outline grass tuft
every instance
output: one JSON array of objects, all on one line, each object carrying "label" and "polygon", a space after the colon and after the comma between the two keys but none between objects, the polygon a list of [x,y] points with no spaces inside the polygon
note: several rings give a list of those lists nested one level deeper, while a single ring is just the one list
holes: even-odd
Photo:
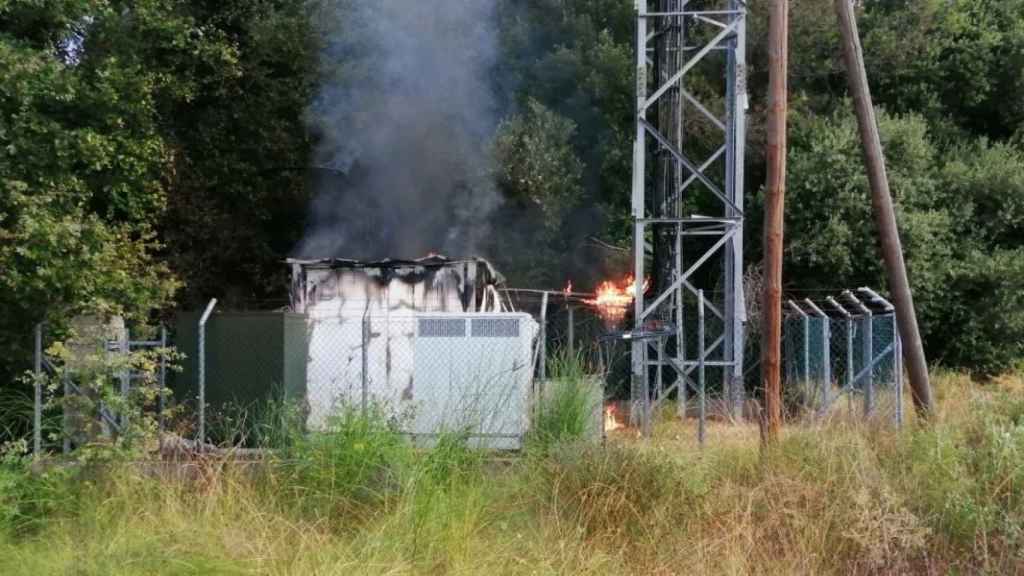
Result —
[{"label": "grass tuft", "polygon": [[596,439],[600,432],[603,394],[599,379],[588,372],[581,355],[563,350],[554,354],[548,363],[549,379],[543,384],[544,390],[537,402],[527,444],[531,450],[544,454],[557,444],[574,442],[584,438]]}]

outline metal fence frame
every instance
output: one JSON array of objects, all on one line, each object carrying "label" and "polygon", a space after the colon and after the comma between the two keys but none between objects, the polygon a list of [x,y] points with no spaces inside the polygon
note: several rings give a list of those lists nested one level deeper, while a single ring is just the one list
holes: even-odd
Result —
[{"label": "metal fence frame", "polygon": [[[852,411],[854,396],[861,395],[863,417],[874,418],[879,410],[878,389],[891,388],[895,398],[891,413],[895,425],[902,426],[904,418],[901,345],[892,304],[868,287],[818,299],[786,300],[783,342],[788,348],[783,366],[787,388],[801,383],[813,385],[818,394],[812,406],[819,417],[825,417],[841,397],[847,396]],[[647,353],[674,365],[679,378],[666,385],[659,363],[649,387],[631,398],[630,419],[647,436],[659,407],[674,398],[680,415],[685,418],[691,402],[696,402],[696,436],[701,445],[705,444],[708,406],[707,370],[718,370],[723,363],[714,354],[721,341],[721,327],[714,323],[709,331],[707,310],[715,317],[715,303],[708,300],[703,290],[698,290],[690,324],[682,350],[666,350],[666,341],[655,328],[647,337],[639,332],[623,332],[605,340],[644,340]],[[586,346],[577,336],[577,323],[591,321],[567,298],[564,306],[565,318],[549,316],[549,293],[538,294],[542,305],[534,317],[538,322],[538,333],[531,352],[533,379],[531,395],[542,398],[546,381],[550,322],[566,323],[559,343],[573,353]],[[45,354],[45,324],[38,324],[34,331],[34,374],[33,453],[44,452],[43,413],[47,400],[43,384],[44,374],[57,375],[60,368]],[[211,299],[198,322],[197,376],[198,406],[198,442],[207,441],[206,416],[205,326],[217,302]],[[160,327],[160,340],[131,340],[127,327],[122,340],[107,342],[107,352],[127,354],[145,348],[166,348],[169,343],[166,327]],[[360,355],[362,385],[361,410],[367,410],[370,394],[368,378],[370,353],[367,343],[371,336],[370,318],[361,319],[363,344]],[[167,378],[166,360],[161,358],[158,376],[160,390],[158,410],[159,430],[164,431],[164,400]],[[99,416],[117,431],[125,424],[124,417],[101,407]],[[135,374],[123,373],[117,376],[120,394],[129,394]],[[72,378],[63,378],[59,395],[80,393]],[[749,354],[745,374],[753,374],[758,365],[758,354]],[[61,450],[66,453],[72,449],[69,434],[64,432]],[[601,363],[605,362],[600,341],[595,345]],[[562,311],[561,303],[551,311]],[[63,417],[66,426],[68,416],[65,409]]]},{"label": "metal fence frame", "polygon": [[[34,329],[34,348],[33,371],[34,380],[33,409],[33,437],[32,450],[34,455],[39,456],[44,452],[43,431],[43,412],[48,400],[44,398],[43,381],[47,375],[52,376],[61,375],[60,395],[64,398],[83,392],[70,373],[62,372],[55,359],[48,357],[44,345],[47,326],[43,323],[38,323]],[[167,327],[160,325],[159,330],[159,340],[131,340],[131,330],[126,327],[121,339],[104,341],[104,348],[107,353],[127,355],[139,350],[167,348],[169,343]],[[164,400],[166,389],[167,367],[167,359],[161,355],[157,371],[158,399],[158,426],[162,433],[164,426]],[[101,404],[96,416],[115,431],[120,431],[127,423],[127,414],[115,414],[107,407]],[[66,455],[73,449],[69,429],[69,417],[67,406],[63,406],[61,412],[62,427],[61,436],[61,452]],[[115,376],[118,382],[118,391],[122,396],[126,396],[132,391],[132,382],[141,375],[128,368]]]},{"label": "metal fence frame", "polygon": [[[793,390],[804,382],[813,381],[815,394],[806,406],[816,418],[826,418],[841,398],[846,397],[852,410],[858,410],[867,418],[891,414],[896,425],[902,425],[904,419],[901,346],[892,305],[876,292],[867,287],[822,298],[792,299],[784,302],[785,320],[783,342],[797,346],[800,351],[790,353],[782,368],[788,373],[786,389]],[[716,388],[717,378],[708,372],[721,369],[720,349],[723,332],[717,309],[719,294],[698,290],[687,303],[683,350],[677,350],[656,334],[657,329],[630,331],[611,330],[599,337],[610,350],[616,342],[627,342],[626,359],[630,341],[644,341],[647,359],[652,365],[650,386],[642,390],[630,387],[630,423],[645,435],[650,434],[658,408],[670,401],[676,401],[680,418],[695,420],[697,440],[702,443],[707,440],[707,422],[712,401],[727,400],[727,391]],[[543,338],[539,346],[560,345],[577,351],[587,345],[578,336],[578,326],[589,314],[579,312],[587,306],[572,303],[571,298],[558,292],[535,291],[534,316],[540,319],[542,334],[558,329],[563,339]],[[748,332],[744,372],[748,393],[759,387],[759,334],[757,330]],[[660,371],[658,358],[678,364],[680,370]],[[895,401],[879,402],[879,390],[892,391]],[[544,353],[537,357],[539,372],[544,364]],[[860,400],[856,408],[852,405],[855,398]],[[677,373],[681,382],[673,382]]]},{"label": "metal fence frame", "polygon": [[[893,305],[869,287],[843,291],[838,298],[830,296],[816,302],[810,299],[785,301],[783,330],[784,360],[783,365],[785,389],[798,391],[807,408],[815,408],[819,418],[828,415],[840,397],[847,396],[852,411],[854,395],[862,398],[861,414],[867,419],[890,414],[896,426],[902,426],[904,417],[901,345]],[[891,407],[879,401],[879,395],[884,390],[892,391]],[[885,414],[878,414],[883,408],[887,409]]]}]

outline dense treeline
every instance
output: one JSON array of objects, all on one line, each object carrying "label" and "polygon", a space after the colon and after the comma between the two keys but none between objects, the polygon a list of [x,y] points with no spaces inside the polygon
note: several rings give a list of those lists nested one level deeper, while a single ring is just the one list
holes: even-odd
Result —
[{"label": "dense treeline", "polygon": [[[283,260],[301,239],[314,191],[311,159],[318,133],[307,111],[324,77],[372,72],[372,62],[354,62],[344,53],[322,51],[355,0],[0,0],[0,373],[4,383],[26,362],[31,326],[41,319],[60,320],[82,311],[120,312],[136,319],[217,296],[231,306],[278,306],[286,294]],[[1024,358],[1024,18],[1024,0],[903,0],[864,3],[861,28],[914,288],[931,358],[991,373]],[[501,0],[497,8],[501,55],[492,82],[504,117],[493,139],[494,179],[505,201],[492,217],[497,233],[488,250],[515,283],[559,287],[570,271],[607,266],[587,246],[629,244],[628,199],[633,79],[633,0]],[[838,54],[830,0],[809,0],[792,6],[792,99],[786,281],[790,288],[813,289],[884,284],[870,217],[868,193]],[[752,2],[749,41],[751,106],[747,166],[749,262],[759,260],[765,70],[766,2]]]}]

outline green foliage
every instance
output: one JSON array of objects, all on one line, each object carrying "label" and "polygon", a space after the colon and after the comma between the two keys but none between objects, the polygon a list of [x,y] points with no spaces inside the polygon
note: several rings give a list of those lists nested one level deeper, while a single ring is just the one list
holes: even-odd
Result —
[{"label": "green foliage", "polygon": [[[1020,225],[1024,193],[1024,154],[1007,144],[991,144],[981,138],[945,152],[934,140],[923,117],[912,115],[895,117],[881,111],[879,121],[899,224],[921,326],[931,356],[958,366],[970,366],[987,375],[1009,369],[1022,354],[1024,314],[1020,312],[1021,254],[1024,238]],[[876,245],[869,189],[861,164],[856,124],[848,110],[826,115],[796,115],[791,131],[789,202],[800,209],[790,211],[787,220],[787,273],[791,284],[804,288],[832,289],[860,285],[884,286],[885,280]]]},{"label": "green foliage", "polygon": [[11,17],[0,24],[0,73],[5,79],[0,95],[0,267],[5,271],[0,280],[0,377],[7,381],[27,356],[28,332],[34,323],[47,320],[57,325],[81,312],[120,313],[139,318],[168,302],[177,286],[166,265],[153,257],[160,245],[153,233],[166,204],[164,180],[171,156],[160,133],[153,93],[159,83],[158,75],[131,59],[93,52],[92,45],[104,45],[103,30],[108,18],[132,18],[105,2],[57,2],[6,2],[3,9]]},{"label": "green foliage", "polygon": [[944,198],[956,201],[959,220],[958,233],[967,234],[975,244],[986,247],[1024,247],[1024,150],[1011,144],[980,139],[959,144],[944,155],[940,173]]},{"label": "green foliage", "polygon": [[479,471],[479,467],[483,460],[483,452],[470,447],[468,433],[442,432],[434,440],[431,447],[417,463],[416,475],[418,481],[445,484],[463,481]]},{"label": "green foliage", "polygon": [[[789,158],[790,183],[787,192],[791,205],[801,208],[789,212],[787,219],[787,269],[790,283],[801,288],[825,288],[884,285],[884,276],[876,245],[869,189],[860,156],[860,143],[852,113],[847,109],[828,116],[798,115],[793,120]],[[953,217],[945,203],[939,201],[936,168],[936,150],[928,139],[925,122],[917,116],[894,117],[881,113],[879,121],[889,168],[891,187],[900,217],[900,230],[925,334],[929,333],[946,302],[942,292],[953,247]]]},{"label": "green foliage", "polygon": [[[302,235],[310,195],[311,101],[324,78],[373,76],[372,62],[349,52],[327,12],[344,14],[351,2],[116,0],[8,0],[0,3],[0,210],[0,383],[7,387],[30,359],[30,327],[40,319],[58,323],[85,310],[144,317],[173,301],[189,306],[215,295],[229,307],[283,303],[288,283],[281,262]],[[1018,250],[1024,249],[1024,139],[1024,0],[905,0],[861,3],[860,25],[915,294],[930,356],[988,374],[1019,360],[1020,326],[1013,287],[1019,284]],[[494,138],[494,176],[506,201],[490,226],[500,231],[484,249],[515,284],[553,287],[628,265],[629,253],[605,249],[600,241],[625,247],[631,240],[629,195],[635,97],[633,1],[533,0],[497,3],[501,56],[492,78],[505,120]],[[792,8],[790,201],[788,285],[805,289],[883,283],[856,134],[844,96],[846,83],[838,55],[831,0],[807,0]],[[751,97],[746,185],[753,197],[764,177],[763,145],[767,3],[750,4],[748,87]],[[721,78],[697,66],[687,74],[687,87],[715,108],[721,104]],[[749,254],[758,255],[759,205],[746,210]],[[698,126],[687,135],[695,151],[709,146],[712,128]],[[331,45],[329,62],[316,60]]]},{"label": "green foliage", "polygon": [[[56,367],[54,374],[45,373],[39,377],[39,383],[53,400],[43,407],[44,412],[53,412],[64,416],[61,420],[53,419],[48,427],[52,432],[45,440],[57,446],[67,439],[76,450],[74,457],[78,463],[125,459],[139,456],[156,445],[158,432],[155,408],[161,393],[158,380],[161,363],[173,371],[179,356],[171,349],[150,349],[134,351],[128,354],[110,354],[106,347],[107,335],[102,328],[90,327],[83,324],[69,334],[66,339],[53,344],[45,351]],[[132,374],[129,394],[121,393],[121,378],[126,373]],[[71,394],[62,393],[66,381]]]},{"label": "green foliage", "polygon": [[566,349],[555,354],[548,362],[549,378],[535,408],[527,443],[529,449],[544,454],[556,445],[588,439],[595,440],[601,432],[601,412],[603,401],[600,378],[587,372],[582,356],[569,354]]},{"label": "green foliage", "polygon": [[[876,104],[907,262],[930,358],[990,374],[1006,369],[1021,357],[1019,321],[1010,287],[1020,283],[1012,258],[1022,245],[1020,204],[1024,158],[1011,137],[1022,132],[1024,29],[1017,15],[1024,9],[1020,0],[1005,2],[910,0],[896,3],[866,2],[859,20]],[[885,285],[856,127],[848,102],[842,99],[847,80],[836,52],[838,34],[826,15],[833,12],[831,0],[811,0],[792,7],[790,79],[796,99],[791,113],[787,224],[787,284],[795,288],[838,288]],[[584,3],[551,1],[503,9],[502,32],[517,101],[536,102],[577,123],[574,151],[582,166],[582,206],[602,206],[602,238],[627,244],[630,238],[627,199],[632,119],[632,23],[627,2],[611,2],[591,7]],[[749,188],[756,189],[764,174],[761,140],[766,83],[766,3],[751,5],[748,87],[752,94],[747,165]],[[565,268],[565,257],[533,250],[528,274],[512,268],[512,276],[534,284],[551,284],[548,261]],[[719,97],[699,68],[688,74],[688,86],[713,102]],[[747,214],[753,253],[757,253],[759,206],[756,200]],[[688,135],[698,148],[704,135],[698,129]]]},{"label": "green foliage", "polygon": [[302,235],[311,193],[309,175],[311,138],[304,118],[323,70],[317,68],[316,56],[329,31],[321,31],[316,9],[325,2],[231,1],[177,4],[211,46],[198,55],[171,42],[150,43],[144,52],[160,65],[169,80],[188,83],[187,97],[168,94],[159,103],[162,116],[171,120],[166,130],[175,153],[168,191],[168,212],[160,227],[168,262],[186,283],[179,301],[193,307],[215,296],[227,307],[265,307],[269,298],[278,304],[286,299],[287,279],[281,260],[291,252]]},{"label": "green foliage", "polygon": [[[834,420],[824,426],[793,426],[775,446],[761,447],[757,426],[723,425],[704,448],[698,447],[688,424],[661,422],[653,438],[638,443],[623,434],[605,444],[570,442],[554,446],[548,453],[512,462],[469,449],[462,435],[443,436],[431,449],[398,448],[379,419],[340,415],[333,442],[253,467],[208,460],[188,463],[184,469],[202,471],[190,480],[120,463],[81,469],[33,469],[15,452],[0,460],[0,572],[7,574],[261,573],[294,574],[352,572],[378,574],[464,573],[639,574],[682,572],[696,574],[796,573],[837,574],[916,573],[920,567],[946,573],[1012,573],[1019,566],[1024,526],[1024,379],[1013,375],[981,388],[963,374],[934,374],[941,421],[899,431]],[[358,450],[358,441],[377,439],[395,450]],[[374,485],[379,497],[363,499],[352,496]],[[391,474],[366,474],[386,462]]]},{"label": "green foliage", "polygon": [[25,437],[27,432],[32,426],[34,399],[30,390],[26,386],[25,389],[0,387],[0,438],[0,442]]},{"label": "green foliage", "polygon": [[1024,10],[1024,2],[1017,0],[994,2],[982,0],[960,0],[953,2],[938,0],[916,0],[908,2],[875,3],[865,12],[862,27],[864,31],[865,61],[872,76],[873,90],[887,106],[896,111],[919,111],[937,126],[948,124],[972,134],[1001,139],[1011,135],[1024,119],[1024,78],[1019,72],[1024,64],[1024,28],[1019,17]]},{"label": "green foliage", "polygon": [[576,253],[585,239],[575,236],[581,233],[599,233],[613,242],[626,242],[631,232],[628,220],[630,174],[634,100],[633,31],[633,9],[631,1],[603,0],[596,2],[543,0],[526,3],[501,2],[498,6],[503,58],[497,74],[499,92],[528,113],[535,105],[534,101],[556,114],[571,121],[576,127],[570,143],[582,169],[580,208],[561,230],[566,246],[561,253]]},{"label": "green foliage", "polygon": [[570,143],[575,127],[573,122],[556,114],[535,100],[531,100],[524,115],[515,117],[505,122],[499,129],[495,147],[495,157],[500,170],[499,183],[505,189],[507,197],[534,205],[540,209],[544,226],[550,230],[555,230],[563,222],[566,212],[574,207],[579,201],[581,193],[579,182],[582,164],[576,159]]},{"label": "green foliage", "polygon": [[[565,230],[583,196],[581,181],[582,165],[571,143],[577,126],[570,120],[554,112],[535,100],[530,100],[525,110],[502,123],[498,129],[493,151],[497,167],[497,182],[508,201],[497,217],[509,221],[501,227],[506,233],[492,238],[491,248],[497,256],[495,261],[505,273],[514,275],[519,281],[540,285],[549,285],[561,282],[559,271],[544,267],[547,262],[559,259],[566,250],[571,237]],[[529,242],[534,249],[526,251],[517,248],[524,242]]]},{"label": "green foliage", "polygon": [[318,510],[327,517],[336,509],[378,503],[400,487],[399,482],[400,475],[409,458],[409,446],[387,419],[385,413],[377,407],[364,413],[356,407],[343,407],[330,421],[327,431],[308,434],[285,452],[289,471],[288,489],[300,505],[312,510]]},{"label": "green foliage", "polygon": [[57,2],[0,1],[0,6],[0,168],[0,340],[0,386],[11,387],[17,374],[31,363],[31,326],[45,320],[56,328],[79,313],[120,314],[141,320],[170,302],[184,279],[187,290],[178,296],[190,302],[214,293],[229,304],[252,297],[281,296],[284,285],[280,260],[300,235],[305,207],[306,134],[301,118],[315,79],[312,57],[317,41],[304,3],[250,2],[183,3],[171,0],[64,0]]},{"label": "green foliage", "polygon": [[56,468],[33,471],[29,457],[24,456],[28,446],[23,442],[0,445],[0,538],[23,536],[37,530],[59,515],[71,513],[75,508],[74,473],[68,469]]},{"label": "green foliage", "polygon": [[[607,447],[575,443],[564,443],[555,448],[541,467],[539,478],[543,493],[557,503],[557,511],[566,520],[579,526],[587,536],[610,541],[649,537],[652,525],[664,521],[667,514],[679,521],[692,511],[690,498],[702,492],[700,473],[697,469],[687,481],[681,481],[686,474],[679,463],[658,455],[612,445]],[[662,508],[670,502],[671,507]]]},{"label": "green foliage", "polygon": [[990,376],[1014,368],[1024,355],[1024,292],[1020,289],[1024,284],[1024,246],[1013,249],[973,249],[955,263],[947,289],[956,300],[950,302],[943,325],[948,331],[943,335],[933,333],[931,350],[938,350],[951,365],[972,367],[978,374]]},{"label": "green foliage", "polygon": [[301,404],[290,400],[280,400],[278,396],[273,395],[266,399],[243,406],[232,402],[227,403],[214,413],[208,415],[208,433],[213,442],[235,446],[268,449],[289,449],[302,439],[305,432],[305,417]]},{"label": "green foliage", "polygon": [[894,455],[892,473],[903,480],[909,490],[908,504],[932,525],[935,531],[965,551],[974,549],[990,538],[995,545],[1019,548],[1024,542],[1024,500],[1021,489],[1024,484],[1024,429],[1019,418],[1020,406],[1015,393],[1000,392],[989,396],[971,399],[968,408],[975,417],[965,426],[957,427],[948,423],[913,431],[909,440],[900,446]]}]

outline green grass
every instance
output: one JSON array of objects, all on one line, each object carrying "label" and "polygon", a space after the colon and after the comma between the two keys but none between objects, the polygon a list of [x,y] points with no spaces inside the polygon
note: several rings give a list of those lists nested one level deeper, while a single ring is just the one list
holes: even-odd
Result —
[{"label": "green grass", "polygon": [[790,426],[778,444],[762,452],[756,427],[711,423],[708,446],[701,451],[693,438],[692,422],[659,421],[652,441],[638,441],[630,430],[613,435],[605,446],[569,434],[550,440],[524,458],[500,458],[468,448],[463,435],[444,435],[431,450],[416,449],[405,443],[379,414],[341,413],[330,432],[297,440],[272,463],[256,468],[202,464],[190,480],[162,480],[147,466],[123,463],[39,477],[8,457],[0,469],[0,574],[389,574],[681,574],[1020,573],[1024,566],[1024,382],[1018,375],[982,387],[955,373],[935,375],[941,417],[933,424],[911,423],[901,432],[837,418],[826,424]]},{"label": "green grass", "polygon": [[544,384],[545,389],[541,399],[534,408],[533,422],[527,443],[532,450],[543,453],[558,444],[579,440],[586,437],[597,438],[600,434],[603,391],[600,386],[600,381],[588,373],[580,355],[573,355],[564,350],[554,354],[548,362],[549,380]]}]

